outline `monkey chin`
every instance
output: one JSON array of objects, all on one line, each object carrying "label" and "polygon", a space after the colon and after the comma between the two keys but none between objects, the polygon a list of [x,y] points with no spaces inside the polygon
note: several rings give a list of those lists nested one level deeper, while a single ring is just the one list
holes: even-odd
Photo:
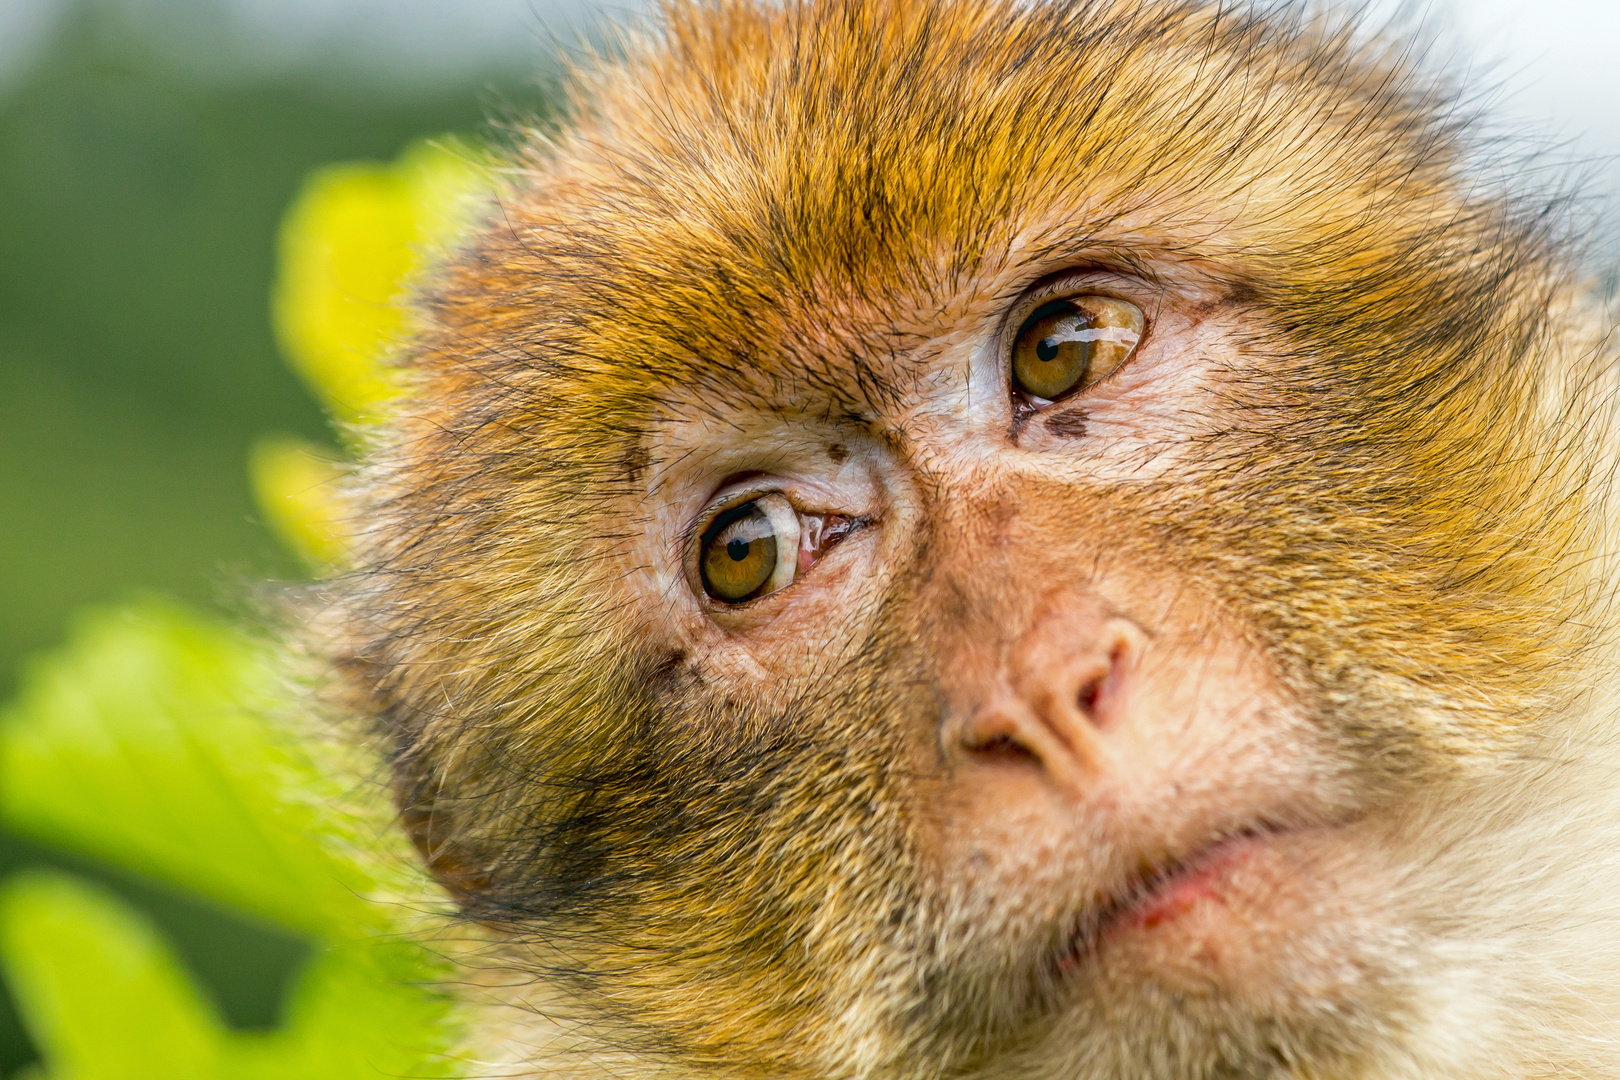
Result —
[{"label": "monkey chin", "polygon": [[1305,1062],[1331,1076],[1365,1062],[1370,1019],[1399,1012],[1401,996],[1375,943],[1392,938],[1390,914],[1380,911],[1378,873],[1354,826],[1323,826],[1278,832],[1259,829],[1215,841],[1184,859],[1137,874],[1117,899],[1083,920],[1085,927],[1053,967],[1054,1009],[1026,1050],[1001,1061],[983,1076],[1111,1076],[1198,1077],[1286,1073]]}]

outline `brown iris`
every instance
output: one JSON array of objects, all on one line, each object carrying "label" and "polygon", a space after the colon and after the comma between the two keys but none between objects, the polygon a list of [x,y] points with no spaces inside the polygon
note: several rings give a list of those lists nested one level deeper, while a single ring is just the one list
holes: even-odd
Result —
[{"label": "brown iris", "polygon": [[731,605],[780,589],[792,581],[797,565],[800,531],[797,514],[782,495],[771,494],[720,512],[703,534],[698,557],[704,591],[715,600]]},{"label": "brown iris", "polygon": [[1012,378],[1017,389],[1032,399],[1048,402],[1107,378],[1128,360],[1141,337],[1145,319],[1140,309],[1128,302],[1104,296],[1086,295],[1047,302],[1034,310],[1021,326],[1012,348]]}]

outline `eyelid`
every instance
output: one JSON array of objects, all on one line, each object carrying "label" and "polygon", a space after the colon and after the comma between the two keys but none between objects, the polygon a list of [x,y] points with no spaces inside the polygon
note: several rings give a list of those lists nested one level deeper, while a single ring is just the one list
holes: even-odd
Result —
[{"label": "eyelid", "polygon": [[773,481],[763,477],[757,477],[739,487],[731,488],[725,483],[703,504],[702,510],[680,531],[678,541],[683,551],[690,550],[701,538],[715,519],[729,510],[770,494],[780,494],[800,515],[805,512],[785,489],[780,480]]},{"label": "eyelid", "polygon": [[[1086,268],[1049,275],[1032,285],[1005,311],[998,333],[1003,360],[1009,357],[1016,334],[1030,314],[1043,304],[1053,300],[1082,295],[1098,295],[1134,304],[1143,312],[1145,325],[1142,340],[1148,337],[1148,297],[1139,294],[1152,286],[1139,277],[1104,268]],[[1136,287],[1123,286],[1125,282]]]}]

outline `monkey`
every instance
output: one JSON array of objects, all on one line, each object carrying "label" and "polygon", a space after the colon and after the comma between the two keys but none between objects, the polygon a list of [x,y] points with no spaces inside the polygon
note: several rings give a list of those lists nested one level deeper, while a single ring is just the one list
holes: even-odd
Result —
[{"label": "monkey", "polygon": [[1312,7],[1167,0],[669,0],[613,54],[577,63],[563,120],[518,131],[493,209],[419,294],[421,329],[399,358],[408,393],[364,455],[353,567],[323,585],[326,654],[339,692],[385,747],[401,822],[476,946],[465,954],[473,1058],[490,1074],[525,1076],[1040,1080],[1620,1076],[1620,716],[1616,716],[1615,350],[1566,199],[1502,176],[1456,90],[1401,41]]}]

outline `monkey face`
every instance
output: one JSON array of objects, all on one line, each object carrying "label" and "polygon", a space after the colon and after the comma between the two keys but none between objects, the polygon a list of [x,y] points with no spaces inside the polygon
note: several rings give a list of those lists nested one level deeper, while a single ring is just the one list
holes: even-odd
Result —
[{"label": "monkey face", "polygon": [[[872,365],[871,379],[892,388],[883,401],[829,402],[799,382],[726,401],[719,386],[671,396],[648,436],[642,529],[631,547],[642,639],[668,658],[652,693],[659,731],[728,759],[737,740],[794,738],[814,762],[828,743],[873,764],[885,778],[862,785],[882,807],[841,823],[824,794],[798,793],[786,803],[792,834],[817,828],[799,815],[820,815],[845,847],[884,847],[882,876],[900,900],[832,922],[812,974],[817,983],[844,967],[858,925],[862,965],[899,963],[923,984],[901,998],[876,974],[821,989],[845,1019],[877,1028],[842,1032],[845,1045],[913,1043],[937,1066],[989,1061],[1030,1040],[1056,1039],[1072,1051],[1056,1074],[1119,1048],[1098,1037],[1180,1022],[1209,1005],[1252,1042],[1236,1053],[1268,1055],[1298,998],[1346,1012],[1385,993],[1361,944],[1367,925],[1388,917],[1377,816],[1386,795],[1366,780],[1378,767],[1338,740],[1237,589],[1222,588],[1166,536],[1163,507],[1209,487],[1204,451],[1222,422],[1219,378],[1243,356],[1227,300],[1167,267],[1153,283],[1121,272],[1017,266],[1025,287],[975,281],[942,332]],[[1064,311],[1107,305],[1131,311],[1139,340],[1100,377],[1046,400],[1030,393],[1017,374],[1027,329],[1074,335]],[[1229,527],[1244,517],[1240,506],[1204,509]],[[826,792],[822,766],[803,766],[803,780]],[[1300,956],[1334,955],[1334,971]],[[854,326],[856,341],[885,332]],[[1391,726],[1384,748],[1407,738]]]},{"label": "monkey face", "polygon": [[1186,5],[840,2],[670,9],[664,38],[583,82],[577,130],[525,148],[501,214],[427,299],[435,325],[410,359],[418,393],[375,452],[365,558],[340,603],[351,634],[339,657],[394,744],[399,802],[430,868],[535,987],[505,997],[532,1010],[513,1043],[550,1073],[641,1063],[685,1074],[788,1077],[1358,1075],[1528,1061],[1539,1032],[1587,1021],[1578,979],[1557,983],[1561,1013],[1526,1011],[1526,954],[1560,940],[1561,978],[1579,967],[1565,930],[1603,920],[1573,879],[1604,875],[1588,830],[1610,817],[1587,770],[1612,759],[1580,704],[1602,633],[1596,455],[1569,452],[1608,422],[1575,357],[1598,354],[1556,299],[1562,257],[1537,218],[1460,184],[1460,146],[1409,71],[1341,28]]}]

